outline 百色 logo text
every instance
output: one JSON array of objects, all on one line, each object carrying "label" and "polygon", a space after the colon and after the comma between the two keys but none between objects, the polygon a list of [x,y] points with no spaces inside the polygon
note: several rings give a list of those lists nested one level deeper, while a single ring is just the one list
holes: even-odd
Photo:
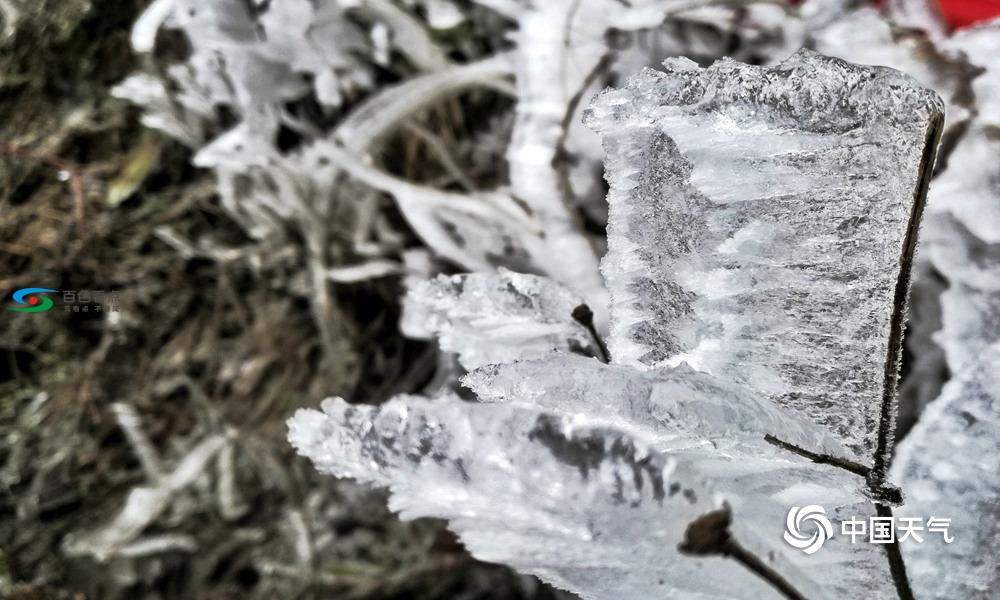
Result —
[{"label": "\u767e\u8272 logo text", "polygon": [[20,307],[8,307],[8,310],[20,312],[32,312],[30,313],[42,312],[50,310],[54,304],[52,300],[38,294],[53,293],[58,293],[58,290],[42,288],[25,288],[16,291],[13,295],[13,300],[18,303],[24,305]]}]

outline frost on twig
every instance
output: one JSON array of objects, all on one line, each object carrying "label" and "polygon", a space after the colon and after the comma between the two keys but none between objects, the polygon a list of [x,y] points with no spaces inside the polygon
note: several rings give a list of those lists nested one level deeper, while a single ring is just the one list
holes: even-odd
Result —
[{"label": "frost on twig", "polygon": [[[944,171],[935,180],[930,194],[925,257],[948,285],[941,297],[941,328],[933,336],[943,350],[948,368],[954,375],[899,446],[891,475],[907,492],[904,505],[898,510],[899,517],[913,520],[922,543],[901,544],[917,599],[956,598],[983,600],[993,597],[1000,582],[995,560],[1000,550],[1000,515],[996,498],[1000,497],[1000,447],[996,438],[1000,425],[1000,210],[1000,190],[997,167],[1000,162],[1000,141],[995,134],[1000,124],[1000,23],[994,22],[937,41],[943,51],[961,56],[980,71],[971,83],[977,109],[964,136],[959,140]],[[947,534],[928,531],[930,518],[949,519]]]},{"label": "frost on twig", "polygon": [[679,0],[641,0],[637,2],[620,2],[616,0],[551,0],[543,2],[508,0],[478,0],[482,4],[516,19],[518,27],[511,37],[515,45],[515,72],[519,101],[515,108],[515,123],[507,153],[511,194],[529,207],[540,227],[545,231],[548,252],[537,255],[538,264],[547,274],[571,286],[586,299],[595,311],[601,330],[606,322],[607,292],[599,276],[595,250],[581,234],[569,197],[572,193],[558,171],[557,164],[566,158],[559,155],[568,121],[576,107],[573,100],[591,84],[591,75],[609,52],[604,36],[612,29],[631,30],[656,27],[672,11],[690,7],[690,3]]},{"label": "frost on twig", "polygon": [[[390,506],[406,517],[444,517],[479,558],[505,563],[590,599],[693,597],[756,598],[787,597],[838,598],[897,594],[883,548],[832,538],[823,546],[825,561],[807,561],[777,535],[790,507],[822,503],[835,519],[873,516],[872,487],[857,473],[877,468],[891,431],[896,362],[912,252],[941,109],[937,96],[894,70],[861,67],[805,52],[769,69],[722,61],[705,70],[685,61],[669,61],[666,72],[644,71],[621,90],[607,92],[596,101],[588,119],[604,136],[611,203],[610,252],[603,266],[612,294],[611,364],[527,344],[525,356],[477,336],[476,323],[510,323],[519,335],[548,314],[535,299],[512,305],[511,274],[482,275],[417,285],[411,296],[425,333],[435,333],[471,366],[490,360],[463,379],[482,403],[400,396],[378,409],[328,399],[320,411],[301,410],[289,421],[291,443],[322,471],[390,488]],[[726,515],[725,546],[697,548],[684,533],[707,514]],[[853,470],[815,457],[865,463]],[[764,440],[774,434],[784,437],[785,446]],[[787,452],[788,443],[809,452]]]},{"label": "frost on twig", "polygon": [[[111,522],[91,532],[74,536],[69,536],[64,540],[63,549],[68,555],[90,555],[103,562],[123,552],[135,554],[141,552],[130,544],[169,507],[177,494],[200,477],[211,461],[227,442],[225,436],[211,435],[194,446],[171,472],[152,480],[149,485],[134,488],[129,494],[124,506]],[[186,537],[182,547],[191,546]]]}]

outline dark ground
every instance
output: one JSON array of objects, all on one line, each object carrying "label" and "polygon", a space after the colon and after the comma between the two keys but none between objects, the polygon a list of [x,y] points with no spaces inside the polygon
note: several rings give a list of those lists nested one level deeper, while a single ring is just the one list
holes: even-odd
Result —
[{"label": "dark ground", "polygon": [[[408,387],[433,365],[434,349],[402,338],[397,331],[399,282],[392,280],[337,289],[338,360],[324,360],[307,304],[292,282],[304,259],[293,254],[252,269],[249,260],[218,261],[183,257],[156,233],[162,228],[252,253],[250,242],[217,205],[211,177],[190,167],[186,149],[140,127],[136,110],[109,97],[110,88],[139,66],[128,45],[129,29],[144,1],[104,0],[89,9],[87,0],[40,0],[29,5],[12,35],[0,37],[0,290],[6,302],[11,292],[24,287],[119,291],[121,311],[117,322],[98,313],[0,313],[0,597],[13,599],[224,598],[556,598],[558,594],[505,568],[473,562],[438,522],[401,523],[384,508],[384,497],[317,474],[287,446],[284,421],[292,410],[333,394],[376,401]],[[146,535],[183,533],[196,543],[196,551],[178,549],[104,563],[68,552],[69,540],[112,520],[133,488],[148,483],[136,451],[111,409],[113,402],[133,407],[152,448],[169,466],[207,434],[223,432],[233,441],[233,461],[212,469],[147,528]],[[224,471],[230,473],[240,496],[240,511],[219,510],[215,490]],[[320,549],[305,561],[295,546],[304,534]]]}]

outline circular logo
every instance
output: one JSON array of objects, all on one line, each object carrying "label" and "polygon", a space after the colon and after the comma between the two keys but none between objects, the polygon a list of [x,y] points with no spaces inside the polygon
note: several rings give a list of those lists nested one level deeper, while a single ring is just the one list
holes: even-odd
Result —
[{"label": "circular logo", "polygon": [[42,288],[27,288],[16,291],[13,295],[13,300],[25,306],[21,307],[11,307],[7,309],[19,312],[41,312],[46,311],[52,308],[54,303],[51,299],[45,297],[37,296],[35,294],[48,293],[58,293],[57,290]]},{"label": "circular logo", "polygon": [[[815,554],[833,534],[832,524],[825,514],[825,509],[817,504],[803,507],[792,507],[787,514],[785,531],[783,536],[785,541],[794,548],[801,550],[808,555]],[[811,533],[803,532],[803,525],[806,521],[813,523]]]}]

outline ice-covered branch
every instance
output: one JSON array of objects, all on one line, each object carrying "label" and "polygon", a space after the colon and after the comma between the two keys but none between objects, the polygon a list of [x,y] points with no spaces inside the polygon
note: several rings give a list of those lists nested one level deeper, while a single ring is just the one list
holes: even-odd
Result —
[{"label": "ice-covered branch", "polygon": [[[433,400],[404,395],[379,408],[327,401],[322,411],[300,411],[290,422],[292,443],[324,471],[391,488],[391,505],[405,516],[445,517],[476,556],[506,563],[591,599],[707,594],[725,598],[804,597],[894,596],[893,572],[883,550],[834,537],[822,548],[829,562],[802,562],[798,551],[765,532],[783,521],[790,507],[821,503],[837,515],[876,516],[871,498],[885,490],[825,456],[856,461],[875,471],[891,428],[895,371],[908,271],[941,109],[937,96],[900,73],[804,53],[768,69],[724,60],[704,70],[687,61],[670,61],[665,72],[644,71],[621,90],[609,91],[596,100],[588,118],[604,137],[611,202],[610,252],[603,267],[612,291],[611,364],[567,353],[560,340],[581,340],[585,331],[565,315],[576,300],[539,280],[506,273],[441,279],[411,288],[412,326],[435,336],[474,370],[464,380],[481,404],[446,397]],[[722,509],[732,519],[725,529],[742,561],[700,556],[683,537],[689,526]],[[793,453],[765,439],[775,434],[814,454]],[[504,333],[525,347],[521,357]],[[706,582],[705,571],[721,574]]]}]

